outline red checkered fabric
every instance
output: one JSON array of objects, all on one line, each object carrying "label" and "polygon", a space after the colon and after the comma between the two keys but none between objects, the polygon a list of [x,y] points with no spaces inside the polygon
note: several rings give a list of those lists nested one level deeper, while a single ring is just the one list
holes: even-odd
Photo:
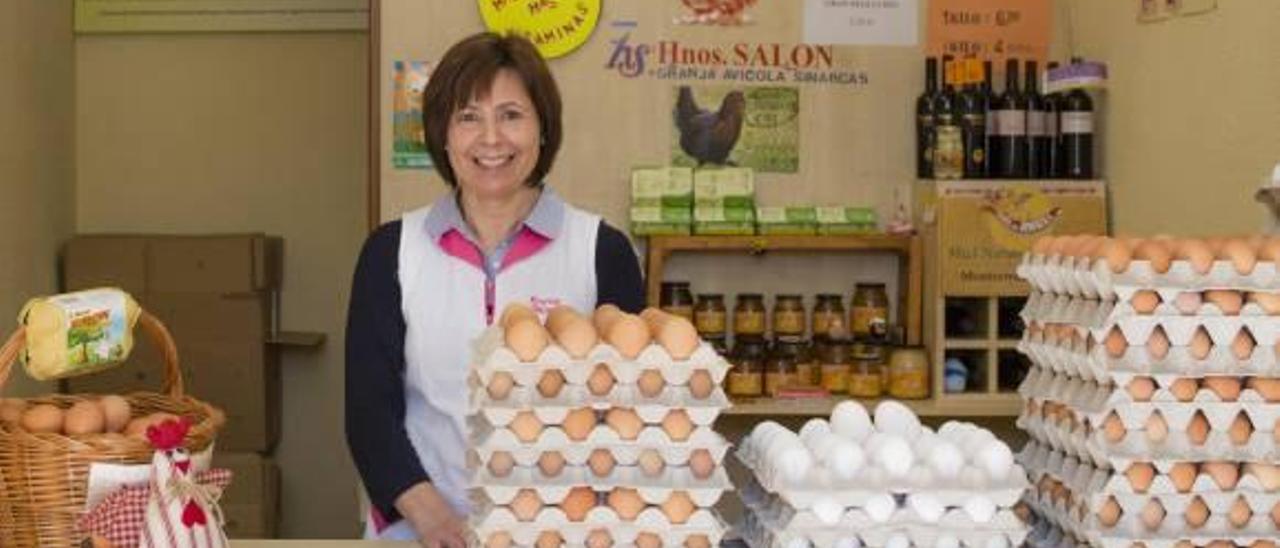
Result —
[{"label": "red checkered fabric", "polygon": [[[141,530],[145,521],[147,504],[150,496],[149,483],[123,487],[110,495],[82,517],[77,524],[84,536],[99,536],[110,542],[114,548],[136,548],[140,542]],[[231,483],[232,471],[224,469],[210,469],[196,474],[195,483],[216,489],[219,494]]]}]

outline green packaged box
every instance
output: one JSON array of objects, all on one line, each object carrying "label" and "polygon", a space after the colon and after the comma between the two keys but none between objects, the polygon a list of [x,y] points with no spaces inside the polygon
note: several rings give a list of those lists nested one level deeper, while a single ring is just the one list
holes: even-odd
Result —
[{"label": "green packaged box", "polygon": [[749,168],[731,168],[701,169],[694,172],[693,177],[694,197],[695,205],[731,208],[754,208],[754,172]]},{"label": "green packaged box", "polygon": [[812,235],[817,233],[816,214],[816,208],[809,206],[793,206],[789,207],[756,207],[757,233],[764,235]]},{"label": "green packaged box", "polygon": [[658,167],[656,168],[637,168],[632,170],[631,179],[631,191],[632,205],[638,207],[688,208],[693,204],[693,169],[686,167]]},{"label": "green packaged box", "polygon": [[646,223],[679,223],[688,224],[693,221],[693,210],[688,207],[677,208],[665,207],[640,207],[634,206],[630,208],[630,222],[635,223],[639,222]]},{"label": "green packaged box", "polygon": [[877,214],[874,209],[865,207],[821,206],[815,208],[816,220],[819,225],[839,225],[843,224],[862,225],[875,225],[877,221]]},{"label": "green packaged box", "polygon": [[688,223],[635,222],[630,222],[630,233],[636,236],[680,235],[690,235],[693,227]]},{"label": "green packaged box", "polygon": [[747,208],[727,207],[698,206],[694,208],[693,219],[696,222],[728,222],[732,223],[749,222],[754,222],[755,218],[754,209]]},{"label": "green packaged box", "polygon": [[694,234],[703,235],[754,235],[755,231],[755,226],[753,222],[724,222],[711,221],[707,222],[694,222],[693,229]]}]

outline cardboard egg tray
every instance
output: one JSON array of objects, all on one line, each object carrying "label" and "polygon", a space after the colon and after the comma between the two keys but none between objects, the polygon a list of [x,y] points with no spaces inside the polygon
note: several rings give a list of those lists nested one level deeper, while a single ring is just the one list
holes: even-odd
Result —
[{"label": "cardboard egg tray", "polygon": [[1209,289],[1231,289],[1244,291],[1267,292],[1280,291],[1280,272],[1274,262],[1258,261],[1250,275],[1239,275],[1230,261],[1216,260],[1206,274],[1198,274],[1187,260],[1173,260],[1167,273],[1157,273],[1147,260],[1132,260],[1127,270],[1121,273],[1113,273],[1105,261],[1080,258],[1024,254],[1022,261],[1015,270],[1018,276],[1029,282],[1035,290],[1050,293],[1074,295],[1086,298],[1105,300],[1127,300],[1135,292],[1142,289],[1165,289],[1183,291],[1195,291]]},{"label": "cardboard egg tray", "polygon": [[[1019,546],[1026,536],[1027,532],[1025,525],[1009,531],[996,528],[943,527],[935,524],[922,524],[909,522],[882,524],[852,522],[832,527],[784,527],[770,515],[747,511],[736,529],[746,544],[753,548],[840,548],[866,546],[871,547],[893,545],[935,546],[940,545],[993,546]],[[943,539],[951,539],[946,544]]]},{"label": "cardboard egg tray", "polygon": [[645,398],[633,387],[617,387],[607,396],[594,396],[584,387],[565,388],[554,398],[543,398],[535,388],[517,388],[505,399],[497,402],[489,401],[487,393],[480,396],[474,409],[493,427],[506,427],[521,412],[530,411],[545,425],[562,424],[569,412],[585,407],[590,407],[598,411],[604,411],[617,407],[633,409],[645,424],[659,424],[672,410],[684,410],[694,425],[704,427],[712,424],[722,410],[729,406],[728,399],[720,388],[715,388],[709,397],[702,399],[695,398],[684,387],[668,387],[655,398]]},{"label": "cardboard egg tray", "polygon": [[624,358],[613,346],[603,343],[596,345],[583,359],[574,359],[559,345],[551,343],[532,362],[521,361],[510,348],[505,347],[501,328],[489,326],[473,344],[474,362],[471,369],[481,385],[487,385],[495,372],[509,372],[516,384],[522,386],[535,386],[545,370],[560,370],[569,385],[584,385],[597,365],[605,364],[620,384],[634,384],[644,370],[657,369],[669,385],[685,385],[695,370],[706,369],[716,384],[722,384],[730,366],[706,341],[700,342],[696,350],[686,360],[676,360],[660,345],[652,343],[633,359]]},{"label": "cardboard egg tray", "polygon": [[1064,530],[1046,519],[1033,515],[1033,526],[1023,546],[1030,548],[1088,548],[1089,544],[1077,540],[1074,535]]},{"label": "cardboard egg tray", "polygon": [[508,504],[520,489],[535,486],[544,503],[560,503],[571,488],[587,486],[598,492],[606,492],[618,487],[635,488],[646,501],[655,500],[659,503],[668,498],[672,491],[687,491],[698,507],[709,507],[715,504],[725,491],[734,489],[723,467],[714,469],[708,478],[697,479],[687,467],[666,467],[656,476],[647,476],[639,467],[616,467],[604,477],[597,476],[586,466],[566,466],[557,476],[546,476],[537,466],[516,468],[505,477],[496,477],[486,469],[477,469],[472,482],[491,500],[500,504]]},{"label": "cardboard egg tray", "polygon": [[1110,356],[1102,345],[1095,343],[1093,339],[1054,343],[1045,341],[1042,336],[1025,333],[1017,348],[1037,365],[1064,374],[1100,382],[1110,381],[1114,372],[1120,371],[1138,374],[1165,374],[1199,378],[1207,376],[1224,375],[1247,377],[1280,377],[1280,359],[1273,347],[1257,346],[1249,357],[1243,360],[1236,357],[1229,347],[1214,346],[1204,358],[1197,358],[1186,346],[1171,346],[1165,356],[1158,358],[1151,355],[1144,345],[1129,346],[1121,356]]},{"label": "cardboard egg tray", "polygon": [[727,527],[716,512],[706,509],[697,510],[682,524],[673,524],[658,508],[650,507],[643,509],[633,521],[624,520],[609,507],[602,505],[590,510],[581,522],[570,521],[563,511],[556,507],[544,507],[532,521],[521,522],[509,509],[495,506],[484,508],[474,514],[470,524],[475,535],[481,542],[496,532],[508,532],[516,545],[533,546],[539,534],[545,531],[556,531],[568,546],[582,546],[590,532],[605,528],[613,538],[615,547],[633,544],[640,533],[653,533],[661,538],[664,546],[682,546],[688,537],[704,534],[716,547],[724,537]]},{"label": "cardboard egg tray", "polygon": [[1112,329],[1118,327],[1130,346],[1144,346],[1157,327],[1163,330],[1173,346],[1187,346],[1199,328],[1204,328],[1213,344],[1219,346],[1230,346],[1241,330],[1247,330],[1259,346],[1273,347],[1280,332],[1280,316],[1268,316],[1256,303],[1246,303],[1238,315],[1224,315],[1217,306],[1211,303],[1202,304],[1196,315],[1183,315],[1167,302],[1161,304],[1154,314],[1137,314],[1129,304],[1090,300],[1044,294],[1033,294],[1020,314],[1025,323],[1034,325],[1055,324],[1069,324],[1082,336],[1091,335],[1095,341],[1102,341]]},{"label": "cardboard egg tray", "polygon": [[482,425],[472,430],[472,447],[482,463],[487,463],[495,451],[510,451],[518,465],[533,466],[544,451],[558,451],[563,453],[568,463],[576,465],[585,463],[591,452],[601,448],[610,450],[619,464],[626,465],[635,464],[641,452],[647,449],[656,449],[667,464],[675,466],[687,464],[692,451],[707,448],[718,467],[731,446],[721,435],[708,427],[696,427],[685,441],[674,441],[661,427],[651,426],[642,429],[635,440],[624,440],[612,429],[604,425],[597,425],[583,441],[571,441],[560,427],[545,427],[536,441],[529,443],[521,442],[510,429],[494,428]]}]

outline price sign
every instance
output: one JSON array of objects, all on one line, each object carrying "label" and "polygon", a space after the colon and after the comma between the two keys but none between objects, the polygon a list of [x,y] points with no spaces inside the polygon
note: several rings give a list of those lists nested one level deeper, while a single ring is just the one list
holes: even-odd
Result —
[{"label": "price sign", "polygon": [[994,61],[998,64],[1009,58],[1043,61],[1047,59],[1052,30],[1052,2],[1048,0],[935,0],[928,3],[927,52],[934,56],[951,55],[959,58],[971,56]]}]

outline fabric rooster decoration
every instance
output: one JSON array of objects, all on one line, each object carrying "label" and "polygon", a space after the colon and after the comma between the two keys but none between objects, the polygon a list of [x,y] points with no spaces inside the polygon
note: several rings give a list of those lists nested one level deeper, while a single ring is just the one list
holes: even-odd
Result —
[{"label": "fabric rooster decoration", "polygon": [[190,426],[186,420],[170,420],[147,428],[147,438],[155,450],[151,466],[150,478],[147,484],[125,487],[106,498],[79,522],[81,530],[92,537],[104,539],[112,548],[227,548],[229,544],[223,528],[224,519],[217,501],[232,478],[230,471],[218,469],[196,473],[192,468],[191,455],[181,446]]},{"label": "fabric rooster decoration", "polygon": [[689,86],[680,86],[674,113],[675,124],[680,134],[679,142],[682,150],[697,161],[699,166],[706,164],[724,165],[730,163],[728,159],[739,138],[745,117],[746,101],[742,91],[732,91],[725,95],[718,110],[712,111],[701,109],[695,100],[692,90]]}]

